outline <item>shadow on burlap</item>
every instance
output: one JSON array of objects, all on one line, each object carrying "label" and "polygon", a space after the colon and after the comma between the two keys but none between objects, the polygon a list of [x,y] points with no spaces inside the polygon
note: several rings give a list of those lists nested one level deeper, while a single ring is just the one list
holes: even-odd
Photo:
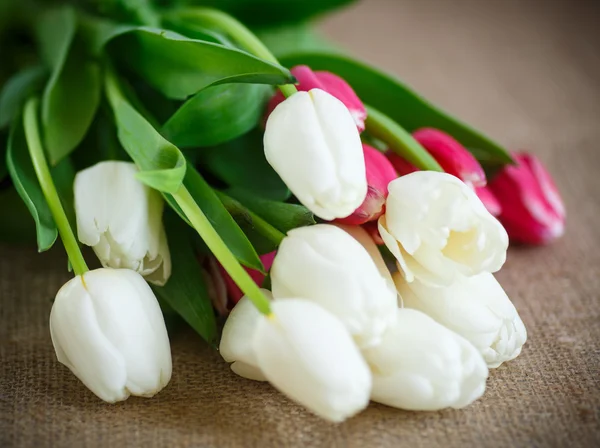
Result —
[{"label": "shadow on burlap", "polygon": [[153,400],[133,398],[115,406],[98,401],[54,356],[47,325],[53,295],[69,277],[65,271],[66,261],[58,249],[39,256],[32,247],[0,246],[0,446],[308,446],[504,447],[600,446],[600,300],[600,173],[600,61],[597,56],[600,41],[594,30],[599,11],[586,2],[508,2],[375,0],[365,2],[325,21],[323,32],[360,56],[398,74],[430,98],[470,122],[509,147],[525,147],[536,151],[555,175],[568,207],[568,233],[564,239],[545,249],[511,248],[507,263],[499,277],[520,312],[529,332],[529,340],[520,358],[492,372],[485,397],[466,409],[424,413],[409,413],[374,404],[358,416],[340,425],[327,424],[295,405],[267,385],[237,378],[214,351],[186,328],[172,336],[174,370],[171,384]]}]

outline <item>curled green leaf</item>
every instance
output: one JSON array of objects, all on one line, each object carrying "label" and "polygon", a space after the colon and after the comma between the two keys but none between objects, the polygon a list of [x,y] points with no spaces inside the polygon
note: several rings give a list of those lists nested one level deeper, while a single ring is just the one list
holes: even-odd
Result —
[{"label": "curled green leaf", "polygon": [[35,172],[27,147],[22,121],[18,117],[13,121],[9,137],[6,158],[8,171],[16,190],[29,211],[35,222],[38,249],[41,253],[51,248],[58,236],[58,231],[49,206],[45,198]]},{"label": "curled green leaf", "polygon": [[177,147],[162,137],[158,132],[125,98],[114,73],[109,69],[106,74],[105,81],[106,93],[114,114],[120,143],[141,170],[138,174],[138,179],[155,189],[167,193],[174,193],[178,191],[182,184],[186,171],[186,162],[184,157]]}]

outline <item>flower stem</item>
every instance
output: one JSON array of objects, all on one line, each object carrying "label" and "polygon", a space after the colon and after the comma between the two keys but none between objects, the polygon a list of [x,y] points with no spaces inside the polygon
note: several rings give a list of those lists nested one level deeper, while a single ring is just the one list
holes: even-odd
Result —
[{"label": "flower stem", "polygon": [[432,156],[413,138],[411,134],[388,116],[371,106],[365,105],[367,112],[367,118],[365,124],[367,132],[374,137],[384,142],[393,151],[420,169],[434,171],[443,172],[442,168]]},{"label": "flower stem", "polygon": [[37,119],[37,115],[39,103],[39,99],[36,97],[29,99],[24,108],[23,120],[24,128],[27,144],[35,172],[45,198],[48,204],[62,241],[74,271],[76,275],[81,275],[89,270],[86,264],[65,212],[62,205],[50,172],[41,142]]},{"label": "flower stem", "polygon": [[[222,30],[249,52],[258,57],[278,65],[280,65],[279,61],[263,43],[243,24],[231,16],[219,10],[206,7],[199,7],[189,10],[189,17],[201,21],[204,25],[214,27]],[[296,87],[291,84],[277,86],[286,98],[298,92]],[[186,15],[186,11],[179,13],[178,14]]]},{"label": "flower stem", "polygon": [[178,192],[172,195],[175,200],[208,247],[235,282],[261,313],[268,315],[272,312],[269,301],[263,294],[260,289],[245,270],[241,266],[195,201],[185,186],[182,185]]}]

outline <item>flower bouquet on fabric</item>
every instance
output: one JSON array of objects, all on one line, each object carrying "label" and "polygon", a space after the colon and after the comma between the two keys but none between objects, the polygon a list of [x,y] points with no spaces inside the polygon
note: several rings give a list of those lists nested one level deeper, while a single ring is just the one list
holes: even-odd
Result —
[{"label": "flower bouquet on fabric", "polygon": [[[269,384],[323,419],[339,422],[360,412],[372,401],[403,409],[420,411],[465,407],[483,395],[489,370],[518,357],[528,336],[516,309],[494,276],[505,262],[509,242],[547,244],[564,233],[565,212],[558,191],[540,161],[527,152],[510,153],[484,135],[427,102],[400,81],[328,47],[307,25],[307,18],[345,1],[297,2],[295,9],[283,2],[269,2],[271,13],[261,18],[244,12],[261,7],[261,0],[227,2],[222,11],[184,1],[166,9],[162,2],[116,0],[101,3],[89,0],[75,7],[37,2],[34,16],[17,3],[6,6],[11,25],[0,21],[0,35],[11,44],[0,73],[1,203],[8,217],[2,225],[1,237],[14,241],[36,235],[39,252],[50,249],[59,235],[75,276],[58,291],[50,315],[50,334],[58,359],[101,399],[112,403],[134,395],[150,397],[169,384],[172,368],[166,321],[187,324],[219,352],[237,375]],[[90,246],[103,267],[89,270],[80,246]],[[15,39],[12,27],[32,31]],[[221,333],[217,320],[226,319]]]}]

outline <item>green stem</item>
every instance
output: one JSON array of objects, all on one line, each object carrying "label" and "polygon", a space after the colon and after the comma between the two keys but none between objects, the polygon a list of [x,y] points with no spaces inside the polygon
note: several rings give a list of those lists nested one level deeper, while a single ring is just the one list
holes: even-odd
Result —
[{"label": "green stem", "polygon": [[387,144],[390,149],[420,169],[425,170],[444,172],[442,168],[432,156],[414,139],[410,133],[389,117],[371,106],[365,105],[367,110],[366,131],[371,135]]},{"label": "green stem", "polygon": [[264,296],[259,287],[242,267],[212,225],[195,201],[185,186],[183,186],[172,196],[175,200],[208,247],[235,282],[261,313],[268,315],[272,312],[268,299]]},{"label": "green stem", "polygon": [[[222,30],[245,49],[249,52],[258,57],[278,65],[280,65],[279,61],[265,45],[245,26],[240,22],[231,16],[217,9],[201,7],[191,9],[186,15],[186,11],[176,13],[180,16],[188,15],[195,20],[200,21],[206,26],[213,27]],[[286,98],[298,92],[296,87],[291,84],[277,86]]]},{"label": "green stem", "polygon": [[37,119],[37,115],[39,103],[39,99],[37,97],[29,99],[25,105],[23,119],[25,133],[28,147],[34,168],[36,174],[45,198],[48,204],[62,241],[74,271],[76,275],[81,275],[89,270],[86,264],[68,220],[67,216],[63,208],[50,172],[41,142]]}]

